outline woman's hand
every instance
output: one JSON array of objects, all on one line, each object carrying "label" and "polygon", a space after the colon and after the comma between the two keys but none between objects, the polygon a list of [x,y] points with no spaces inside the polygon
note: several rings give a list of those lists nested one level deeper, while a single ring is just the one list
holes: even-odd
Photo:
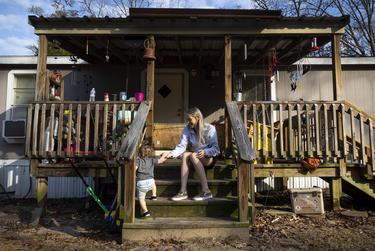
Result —
[{"label": "woman's hand", "polygon": [[196,156],[200,159],[204,158],[205,154],[204,150],[199,150],[196,154]]}]

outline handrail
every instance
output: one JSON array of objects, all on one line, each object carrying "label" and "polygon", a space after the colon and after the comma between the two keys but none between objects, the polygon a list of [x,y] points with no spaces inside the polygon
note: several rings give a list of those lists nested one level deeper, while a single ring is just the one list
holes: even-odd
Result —
[{"label": "handrail", "polygon": [[340,159],[367,167],[367,172],[371,177],[375,172],[375,134],[374,136],[375,117],[363,111],[354,105],[344,99],[343,101],[247,101],[237,102],[238,107],[241,111],[256,158],[260,163],[269,161],[276,158],[281,159],[299,161],[306,158],[317,158],[321,159],[325,162],[336,162]]},{"label": "handrail", "polygon": [[241,160],[248,163],[255,159],[255,154],[253,150],[249,139],[247,136],[246,128],[245,127],[236,102],[227,102],[226,104],[228,112],[228,113],[234,134],[235,138],[235,141],[238,148],[238,153]]},{"label": "handrail", "polygon": [[123,158],[127,160],[131,160],[134,156],[135,152],[136,153],[139,142],[144,130],[142,129],[144,128],[147,116],[150,109],[150,103],[147,101],[143,101],[145,102],[142,102],[138,110],[137,115],[134,120],[131,127],[130,128],[127,137],[124,139],[116,157],[117,161]]},{"label": "handrail", "polygon": [[251,145],[249,138],[247,136],[247,132],[236,102],[227,102],[226,105],[230,123],[232,130],[234,133],[234,141],[237,148],[238,154],[238,160],[236,164],[238,169],[237,173],[238,177],[238,197],[239,217],[239,221],[242,222],[248,221],[248,197],[250,192],[251,205],[252,209],[251,211],[252,213],[251,219],[253,224],[255,217],[255,183],[254,166],[252,162],[256,157]]},{"label": "handrail", "polygon": [[95,102],[79,101],[39,101],[31,103],[28,107],[27,124],[25,148],[25,155],[31,158],[56,159],[70,157],[94,157],[98,155],[103,155],[110,158],[115,157],[121,144],[121,139],[129,126],[136,115],[139,104],[138,102],[120,101],[99,101]]}]

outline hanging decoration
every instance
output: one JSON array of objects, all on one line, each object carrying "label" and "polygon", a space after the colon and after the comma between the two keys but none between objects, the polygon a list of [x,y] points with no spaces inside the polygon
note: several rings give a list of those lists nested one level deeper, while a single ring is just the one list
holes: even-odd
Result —
[{"label": "hanging decoration", "polygon": [[277,80],[279,80],[278,72],[277,67],[279,63],[277,57],[277,53],[275,48],[272,48],[270,51],[269,62],[267,74],[267,80],[269,84],[272,82],[272,76],[274,76],[275,75]]},{"label": "hanging decoration", "polygon": [[300,60],[297,62],[296,69],[292,71],[290,75],[291,85],[291,91],[295,91],[297,87],[297,81],[302,78],[303,74],[303,64],[302,60]]},{"label": "hanging decoration", "polygon": [[90,54],[89,53],[89,46],[88,37],[86,40],[86,55]]},{"label": "hanging decoration", "polygon": [[109,40],[107,40],[106,53],[105,58],[105,62],[108,63],[110,58],[109,53]]},{"label": "hanging decoration", "polygon": [[150,61],[156,60],[155,53],[155,49],[156,45],[155,40],[149,37],[148,38],[144,40],[144,45],[145,51],[144,49],[144,54],[143,58],[146,60]]},{"label": "hanging decoration", "polygon": [[248,44],[244,43],[243,51],[244,49],[243,53],[244,51],[244,56],[243,54],[244,57],[244,61],[246,61],[248,57],[248,54],[247,45]]},{"label": "hanging decoration", "polygon": [[313,37],[311,40],[311,44],[310,51],[313,52],[320,50],[320,46],[317,45],[317,37]]}]

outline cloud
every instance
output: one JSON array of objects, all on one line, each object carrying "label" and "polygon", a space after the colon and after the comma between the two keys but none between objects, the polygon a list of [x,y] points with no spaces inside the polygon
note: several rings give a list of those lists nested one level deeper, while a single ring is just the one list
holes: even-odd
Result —
[{"label": "cloud", "polygon": [[5,14],[4,14],[0,14],[0,30],[3,31],[5,30],[10,31],[8,30],[12,31],[28,29],[29,27],[26,15]]},{"label": "cloud", "polygon": [[14,37],[8,37],[0,38],[0,55],[30,55],[33,53],[28,49],[25,47],[37,43],[37,38],[32,38],[26,37],[22,38],[13,36]]}]

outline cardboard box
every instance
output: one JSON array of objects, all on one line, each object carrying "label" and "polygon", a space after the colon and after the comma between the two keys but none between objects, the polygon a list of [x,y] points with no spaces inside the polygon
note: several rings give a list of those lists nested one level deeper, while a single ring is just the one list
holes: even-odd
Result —
[{"label": "cardboard box", "polygon": [[291,199],[291,203],[293,212],[297,214],[324,214],[324,209],[323,196],[322,189],[320,188],[308,188],[306,189],[290,189]]}]

